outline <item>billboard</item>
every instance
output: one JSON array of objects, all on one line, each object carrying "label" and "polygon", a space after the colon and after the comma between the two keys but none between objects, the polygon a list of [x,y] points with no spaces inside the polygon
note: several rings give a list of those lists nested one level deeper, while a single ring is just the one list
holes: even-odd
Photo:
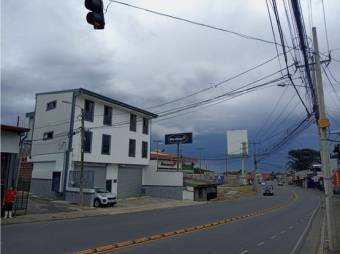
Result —
[{"label": "billboard", "polygon": [[227,136],[227,154],[233,156],[247,156],[248,154],[248,135],[247,130],[228,130],[226,134]]},{"label": "billboard", "polygon": [[165,144],[179,144],[192,143],[192,133],[178,133],[176,134],[169,134],[165,135]]}]

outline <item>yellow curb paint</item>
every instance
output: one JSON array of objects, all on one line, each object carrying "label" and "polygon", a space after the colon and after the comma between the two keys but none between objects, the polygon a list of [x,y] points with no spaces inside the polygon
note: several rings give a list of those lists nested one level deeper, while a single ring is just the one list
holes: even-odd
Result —
[{"label": "yellow curb paint", "polygon": [[195,227],[197,229],[203,229],[204,227],[204,225],[200,225]]},{"label": "yellow curb paint", "polygon": [[188,227],[190,228],[186,228],[185,231],[188,232],[195,231],[196,229],[196,227]]},{"label": "yellow curb paint", "polygon": [[95,252],[102,252],[112,250],[116,248],[117,247],[116,244],[111,244],[107,245],[98,247],[95,248]]},{"label": "yellow curb paint", "polygon": [[93,254],[94,252],[94,250],[92,249],[89,249],[85,250],[73,252],[73,254]]},{"label": "yellow curb paint", "polygon": [[125,242],[120,242],[115,245],[119,248],[129,246],[133,244],[133,241],[123,241]]},{"label": "yellow curb paint", "polygon": [[171,236],[177,234],[173,231],[169,232],[168,232],[161,234],[166,237]]},{"label": "yellow curb paint", "polygon": [[133,243],[136,244],[145,242],[149,240],[149,237],[142,237],[144,238],[140,238],[133,240]]},{"label": "yellow curb paint", "polygon": [[157,240],[163,238],[163,235],[161,234],[156,234],[158,235],[153,235],[148,238],[151,240]]},{"label": "yellow curb paint", "polygon": [[176,230],[175,233],[177,234],[181,234],[185,233],[185,230],[183,229],[179,229],[181,230]]},{"label": "yellow curb paint", "polygon": [[212,226],[212,224],[210,223],[202,225],[206,228],[208,228]]}]

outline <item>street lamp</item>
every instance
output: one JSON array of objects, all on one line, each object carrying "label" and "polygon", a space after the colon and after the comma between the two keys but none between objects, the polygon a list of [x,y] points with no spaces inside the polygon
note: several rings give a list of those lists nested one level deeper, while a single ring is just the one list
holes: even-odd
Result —
[{"label": "street lamp", "polygon": [[[84,206],[84,147],[85,131],[84,120],[85,117],[84,110],[81,106],[74,104],[76,107],[80,108],[81,112],[81,125],[80,129],[81,149],[81,160],[80,177],[79,190],[80,202],[80,206]],[[64,101],[61,101],[66,104],[72,104],[71,102],[62,100]]]}]

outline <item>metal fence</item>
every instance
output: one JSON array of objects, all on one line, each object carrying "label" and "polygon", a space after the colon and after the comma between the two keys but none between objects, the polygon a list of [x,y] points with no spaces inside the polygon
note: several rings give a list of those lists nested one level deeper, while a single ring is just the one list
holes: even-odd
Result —
[{"label": "metal fence", "polygon": [[29,196],[30,190],[31,179],[27,178],[20,177],[18,180],[17,189],[17,193],[16,198],[14,204],[14,214],[17,214],[19,210],[20,211],[24,211],[25,215],[27,212],[28,204],[29,200]]}]

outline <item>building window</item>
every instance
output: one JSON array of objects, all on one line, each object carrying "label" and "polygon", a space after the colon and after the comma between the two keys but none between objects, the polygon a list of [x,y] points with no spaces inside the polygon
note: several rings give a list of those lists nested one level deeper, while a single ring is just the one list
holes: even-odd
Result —
[{"label": "building window", "polygon": [[103,134],[102,137],[102,152],[101,150],[102,154],[104,154],[109,155],[110,153],[111,137],[110,135]]},{"label": "building window", "polygon": [[89,100],[85,100],[84,110],[85,118],[86,121],[90,121],[93,122],[94,114],[94,102]]},{"label": "building window", "polygon": [[85,135],[84,140],[84,152],[89,153],[91,153],[92,143],[92,132],[90,131],[86,131],[84,137]]},{"label": "building window", "polygon": [[56,108],[57,102],[57,100],[53,100],[55,101],[48,102],[46,107],[46,111],[52,110]]},{"label": "building window", "polygon": [[106,125],[112,125],[112,107],[106,106],[104,106],[104,113],[103,124]]},{"label": "building window", "polygon": [[49,132],[45,132],[43,135],[43,140],[48,140],[53,139],[53,131]]},{"label": "building window", "polygon": [[143,134],[149,134],[149,120],[145,118],[143,118]]},{"label": "building window", "polygon": [[135,157],[136,149],[136,140],[132,139],[129,139],[129,157]]},{"label": "building window", "polygon": [[137,116],[134,114],[130,114],[130,131],[132,131],[136,132],[137,120]]},{"label": "building window", "polygon": [[142,158],[147,158],[148,156],[148,142],[143,141],[142,144]]}]

